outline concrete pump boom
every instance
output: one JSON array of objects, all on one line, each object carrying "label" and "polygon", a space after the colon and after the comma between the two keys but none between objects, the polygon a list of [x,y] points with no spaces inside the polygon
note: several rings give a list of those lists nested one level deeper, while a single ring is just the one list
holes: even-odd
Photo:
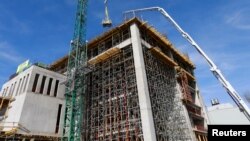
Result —
[{"label": "concrete pump boom", "polygon": [[127,11],[123,13],[126,14],[132,13],[135,14],[136,12],[149,11],[157,11],[161,13],[178,31],[199,53],[203,56],[209,65],[210,66],[210,70],[213,74],[216,77],[226,90],[229,95],[233,100],[242,112],[244,113],[248,120],[250,120],[250,111],[248,107],[240,96],[233,87],[226,79],[218,68],[214,63],[206,54],[197,43],[193,40],[191,36],[182,29],[175,21],[163,8],[159,7],[148,7],[150,8],[145,8]]}]

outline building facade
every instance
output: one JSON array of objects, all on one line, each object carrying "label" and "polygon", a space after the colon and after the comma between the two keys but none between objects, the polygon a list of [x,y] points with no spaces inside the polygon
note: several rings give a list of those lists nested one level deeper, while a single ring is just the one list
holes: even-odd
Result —
[{"label": "building facade", "polygon": [[41,138],[60,137],[62,133],[61,127],[63,122],[64,108],[64,86],[59,83],[65,81],[65,76],[63,75],[35,65],[33,65],[22,72],[21,72],[14,77],[7,81],[3,86],[1,92],[1,122],[0,120],[2,137],[7,138],[23,139],[36,138]]},{"label": "building facade", "polygon": [[[83,136],[84,140],[99,141],[117,140],[118,141],[173,141],[177,140],[182,141],[206,141],[207,129],[207,115],[200,95],[197,86],[193,71],[195,67],[193,63],[173,46],[166,37],[163,36],[154,29],[136,18],[134,18],[108,31],[89,42],[87,47],[88,63],[93,69],[87,76],[87,89],[85,97],[86,101],[86,113],[84,113],[84,127]],[[65,56],[54,65],[65,64]]]},{"label": "building facade", "polygon": [[165,141],[178,140],[186,141],[190,140],[206,141],[207,116],[201,97],[197,88],[195,78],[193,74],[194,66],[190,60],[173,47],[167,38],[163,36],[151,27],[135,18],[120,25],[89,42],[88,47],[88,62],[93,68],[92,72],[88,74],[87,81],[87,90],[86,94],[87,110],[84,124],[86,129],[85,136],[85,140],[90,140],[94,141],[101,140],[106,141],[110,140],[129,141]]}]

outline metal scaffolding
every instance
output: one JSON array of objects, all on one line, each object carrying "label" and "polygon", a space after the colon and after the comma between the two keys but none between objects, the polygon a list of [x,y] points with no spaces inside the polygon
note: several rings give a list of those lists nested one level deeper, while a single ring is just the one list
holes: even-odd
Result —
[{"label": "metal scaffolding", "polygon": [[174,68],[162,61],[152,54],[150,50],[144,47],[144,57],[146,70],[149,89],[154,120],[157,140],[162,141],[187,141],[191,140],[190,134],[184,112],[183,106],[180,95],[177,90],[176,72]]},{"label": "metal scaffolding", "polygon": [[[130,38],[130,24],[124,24],[124,25],[112,30],[97,38],[89,43],[87,55],[88,64],[92,65],[91,72],[86,75],[86,97],[85,101],[86,105],[85,109],[86,113],[83,118],[84,130],[83,136],[84,140],[99,141],[143,141],[144,140],[141,115],[138,89],[139,85],[136,79],[136,67],[134,62],[133,49]],[[172,46],[167,40],[160,42],[164,38],[153,30],[148,31],[143,29],[148,27],[142,24],[140,28],[140,34],[142,42],[145,42],[148,46],[142,43],[144,61],[152,113],[156,136],[157,141],[190,141],[194,139],[196,135],[194,129],[203,137],[207,134],[204,129],[204,119],[201,114],[201,107],[195,104],[195,95],[196,91],[195,80],[193,73],[194,66],[188,59],[181,55],[178,51],[174,50]],[[156,39],[157,35],[161,39]],[[135,21],[140,23],[136,18]]]},{"label": "metal scaffolding", "polygon": [[138,95],[136,83],[134,63],[133,60],[132,46],[128,46],[120,50],[119,54],[112,55],[109,59],[105,60],[101,63],[96,64],[93,71],[88,77],[88,93],[87,114],[88,112],[87,121],[88,132],[86,135],[88,140],[97,141],[101,140],[106,141],[110,140],[125,141],[139,141],[143,140],[139,105]]}]

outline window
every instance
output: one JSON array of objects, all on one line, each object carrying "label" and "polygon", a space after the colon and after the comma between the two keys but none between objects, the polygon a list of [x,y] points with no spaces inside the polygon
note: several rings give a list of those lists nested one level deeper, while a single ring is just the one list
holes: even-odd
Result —
[{"label": "window", "polygon": [[58,109],[57,117],[56,126],[55,133],[58,133],[59,131],[60,118],[61,114],[62,104],[59,104]]},{"label": "window", "polygon": [[47,95],[50,95],[51,87],[53,79],[54,78],[50,78],[49,81],[47,92]]},{"label": "window", "polygon": [[32,92],[35,92],[36,90],[38,80],[39,76],[39,74],[36,74],[35,77],[32,89]]},{"label": "window", "polygon": [[40,93],[43,94],[44,86],[46,78],[46,76],[43,76],[40,90]]},{"label": "window", "polygon": [[59,82],[59,80],[56,80],[56,83],[54,91],[54,97],[58,96],[57,95],[58,88]]}]

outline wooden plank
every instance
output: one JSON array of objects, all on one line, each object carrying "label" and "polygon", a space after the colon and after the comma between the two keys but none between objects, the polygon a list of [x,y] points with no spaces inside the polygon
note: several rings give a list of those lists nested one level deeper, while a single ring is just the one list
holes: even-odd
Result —
[{"label": "wooden plank", "polygon": [[101,62],[108,59],[112,56],[113,56],[121,51],[120,50],[118,47],[113,47],[109,49],[96,56],[88,61],[89,64],[93,65]]},{"label": "wooden plank", "polygon": [[160,57],[163,61],[173,67],[178,66],[178,64],[169,57],[162,52],[159,48],[155,47],[154,47],[149,50],[151,50],[153,54],[155,54],[156,57]]}]

